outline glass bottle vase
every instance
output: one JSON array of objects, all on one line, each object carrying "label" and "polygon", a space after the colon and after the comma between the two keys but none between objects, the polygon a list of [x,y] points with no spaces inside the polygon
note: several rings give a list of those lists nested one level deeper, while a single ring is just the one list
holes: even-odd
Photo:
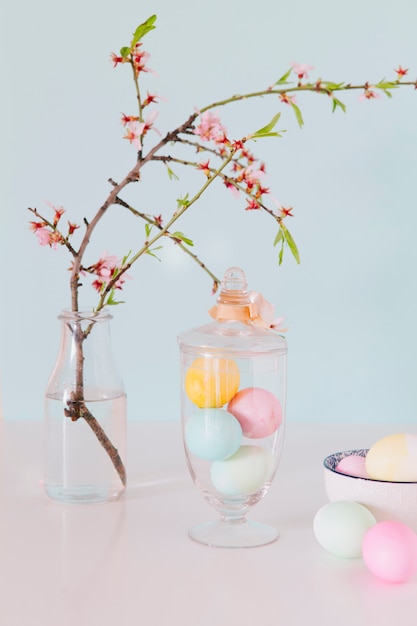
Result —
[{"label": "glass bottle vase", "polygon": [[110,323],[112,316],[103,310],[99,312],[85,311],[75,312],[64,310],[59,317],[62,327],[59,353],[45,392],[45,468],[44,485],[47,495],[52,499],[64,502],[95,503],[115,500],[124,492],[126,484],[125,458],[126,442],[126,395],[113,358],[110,333]]}]

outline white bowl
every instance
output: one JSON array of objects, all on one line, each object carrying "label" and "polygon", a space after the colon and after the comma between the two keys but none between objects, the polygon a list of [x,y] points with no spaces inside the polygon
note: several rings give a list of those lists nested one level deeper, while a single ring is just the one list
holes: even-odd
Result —
[{"label": "white bowl", "polygon": [[417,482],[392,482],[375,480],[370,478],[362,478],[340,473],[336,471],[337,464],[345,457],[354,454],[366,457],[367,449],[338,452],[328,456],[324,460],[324,477],[326,493],[330,501],[355,501],[367,507],[374,515],[377,521],[391,520],[403,522],[417,532]]}]

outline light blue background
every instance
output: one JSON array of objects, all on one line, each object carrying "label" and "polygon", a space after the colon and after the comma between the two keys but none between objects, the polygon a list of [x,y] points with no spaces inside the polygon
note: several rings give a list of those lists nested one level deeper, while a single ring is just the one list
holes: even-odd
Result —
[{"label": "light blue background", "polygon": [[[197,107],[237,93],[265,88],[279,78],[293,61],[314,65],[313,78],[354,82],[394,78],[397,65],[409,66],[412,80],[417,76],[416,0],[385,3],[374,0],[329,1],[215,0],[205,3],[164,0],[145,2],[23,0],[1,5],[2,114],[0,118],[2,143],[0,367],[4,417],[12,419],[42,419],[43,391],[58,348],[59,326],[56,315],[69,304],[68,267],[70,260],[65,250],[42,249],[28,229],[28,205],[44,210],[44,199],[65,207],[72,222],[93,214],[109,192],[108,177],[119,180],[134,163],[135,153],[123,138],[119,112],[134,112],[134,95],[127,67],[113,70],[108,55],[128,42],[135,27],[152,13],[158,13],[157,29],[144,40],[157,76],[149,75],[149,89],[165,97],[156,125],[163,133],[177,126]],[[311,93],[298,98],[306,124],[300,131],[290,110],[272,97],[219,111],[230,134],[239,137],[260,127],[281,109],[280,127],[288,130],[282,139],[258,142],[252,150],[267,163],[269,187],[282,204],[294,206],[295,217],[287,222],[301,250],[301,267],[288,256],[278,268],[274,222],[262,213],[244,211],[245,201],[236,201],[222,185],[212,189],[179,227],[195,240],[195,249],[218,276],[233,264],[245,268],[250,288],[263,292],[289,324],[288,419],[294,421],[415,422],[417,413],[417,308],[414,272],[417,265],[416,235],[417,91],[402,89],[389,98],[359,103],[357,91],[343,96],[349,112],[332,114],[329,99]],[[207,310],[212,306],[211,284],[201,270],[175,248],[167,244],[160,263],[147,257],[134,268],[124,293],[127,304],[114,309],[113,336],[117,358],[128,391],[130,419],[179,419],[178,331],[208,322]],[[197,180],[190,174],[175,167],[181,181],[170,183],[163,168],[150,167],[142,187],[136,185],[128,197],[138,208],[154,214],[172,211],[176,198],[196,189]],[[98,229],[90,250],[93,262],[104,249],[121,257],[132,245],[132,221],[114,209]],[[82,296],[86,305],[95,304],[94,293],[87,285]]]}]

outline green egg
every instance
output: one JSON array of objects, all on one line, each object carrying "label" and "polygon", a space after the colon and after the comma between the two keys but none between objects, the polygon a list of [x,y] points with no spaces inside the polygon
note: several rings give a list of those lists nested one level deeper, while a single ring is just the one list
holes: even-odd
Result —
[{"label": "green egg", "polygon": [[344,558],[359,558],[362,554],[362,545],[363,539],[366,533],[372,526],[376,524],[376,520],[372,513],[364,506],[358,503],[350,501],[335,501],[327,504],[320,509],[314,517],[313,528],[316,539],[323,548],[330,553],[336,556]]}]

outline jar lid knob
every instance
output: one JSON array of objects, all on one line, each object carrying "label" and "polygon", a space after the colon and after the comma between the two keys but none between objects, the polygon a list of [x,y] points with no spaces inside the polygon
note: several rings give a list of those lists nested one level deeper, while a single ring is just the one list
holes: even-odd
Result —
[{"label": "jar lid knob", "polygon": [[216,303],[221,304],[246,305],[250,303],[249,295],[247,289],[247,282],[244,271],[237,267],[231,267],[226,270],[221,285],[221,290]]}]

